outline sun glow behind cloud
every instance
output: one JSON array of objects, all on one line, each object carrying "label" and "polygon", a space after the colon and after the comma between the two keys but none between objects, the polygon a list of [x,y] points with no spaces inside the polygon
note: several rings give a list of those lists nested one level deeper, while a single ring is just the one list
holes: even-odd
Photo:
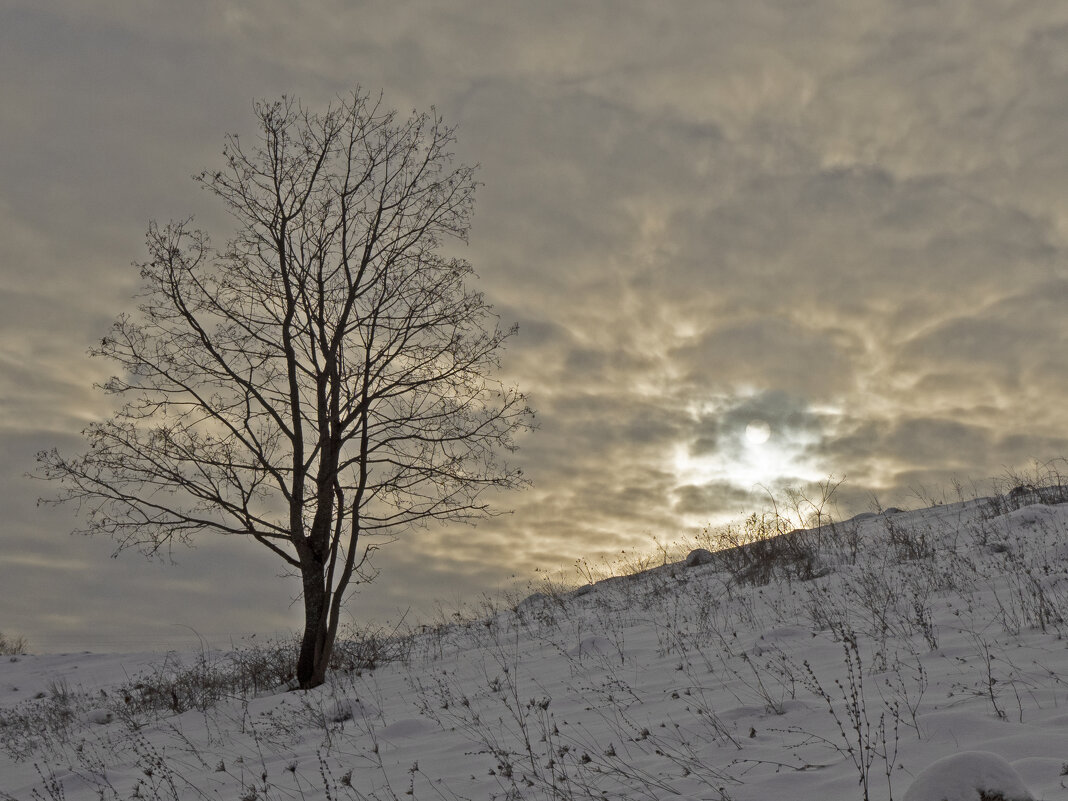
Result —
[{"label": "sun glow behind cloud", "polygon": [[[695,487],[727,486],[745,495],[760,494],[819,481],[826,478],[826,473],[813,455],[821,438],[820,432],[771,423],[761,418],[754,418],[747,422],[733,423],[729,429],[723,432],[715,448],[703,451],[692,443],[676,443],[671,456],[671,469],[679,485]],[[688,525],[700,525],[710,522],[707,516],[687,514],[685,518]],[[734,517],[735,512],[725,512],[722,516],[724,520]]]},{"label": "sun glow behind cloud", "polygon": [[767,441],[760,443],[747,440],[741,449],[727,453],[693,455],[685,444],[676,445],[673,456],[673,467],[676,477],[683,483],[702,485],[717,482],[725,482],[746,490],[763,485],[770,486],[793,480],[808,481],[820,480],[821,474],[805,456],[804,441],[787,442],[773,434]]}]

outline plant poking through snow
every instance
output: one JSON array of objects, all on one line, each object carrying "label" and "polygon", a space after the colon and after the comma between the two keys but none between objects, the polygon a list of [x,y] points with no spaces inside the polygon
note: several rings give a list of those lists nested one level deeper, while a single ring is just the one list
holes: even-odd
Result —
[{"label": "plant poking through snow", "polygon": [[839,736],[838,741],[810,734],[815,739],[825,743],[850,760],[857,771],[863,801],[870,801],[871,770],[876,758],[882,759],[892,800],[891,773],[897,757],[900,715],[900,711],[896,701],[891,701],[886,709],[880,711],[877,721],[873,724],[869,717],[863,677],[863,665],[856,636],[852,631],[842,631],[839,635],[843,646],[846,684],[835,678],[834,683],[841,698],[837,699],[826,690],[808,661],[803,662],[806,675],[803,680],[808,689],[826,703],[828,712],[833,720]]}]

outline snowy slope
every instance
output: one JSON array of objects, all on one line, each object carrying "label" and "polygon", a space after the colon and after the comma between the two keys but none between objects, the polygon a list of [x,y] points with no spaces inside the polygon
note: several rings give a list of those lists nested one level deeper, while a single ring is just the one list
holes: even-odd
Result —
[{"label": "snowy slope", "polygon": [[332,674],[328,685],[307,693],[254,686],[177,714],[147,694],[168,676],[206,675],[233,663],[227,654],[145,655],[23,656],[0,662],[0,799],[574,799],[905,799],[911,801],[1068,798],[1068,505],[1020,495],[869,516],[725,554],[710,563],[688,567],[680,562],[570,590],[548,585],[479,619],[442,623],[385,644],[399,660]]}]

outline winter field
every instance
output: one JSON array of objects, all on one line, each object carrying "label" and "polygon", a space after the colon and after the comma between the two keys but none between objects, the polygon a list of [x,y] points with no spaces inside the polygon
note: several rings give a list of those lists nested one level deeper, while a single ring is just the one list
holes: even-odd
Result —
[{"label": "winter field", "polygon": [[0,660],[0,799],[154,799],[450,801],[461,799],[653,799],[989,801],[1068,798],[1068,490],[1060,481],[911,511],[888,510],[794,531],[785,512],[756,515],[674,552],[605,569],[579,564],[580,584],[549,581],[511,599],[490,599],[411,632],[365,631],[341,643],[328,684],[309,692],[285,691],[295,645],[274,643],[189,654],[12,655]]}]

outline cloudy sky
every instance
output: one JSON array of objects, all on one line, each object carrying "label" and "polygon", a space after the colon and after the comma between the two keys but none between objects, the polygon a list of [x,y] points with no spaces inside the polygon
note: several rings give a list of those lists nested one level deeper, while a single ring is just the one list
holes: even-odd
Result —
[{"label": "cloudy sky", "polygon": [[872,500],[906,506],[1030,462],[1068,455],[1068,4],[1036,0],[671,0],[667,2],[450,0],[310,0],[297,7],[279,0],[99,0],[7,0],[0,11],[0,504],[0,630],[25,634],[40,650],[155,646],[297,625],[296,583],[254,542],[205,542],[165,565],[113,552],[110,541],[70,537],[77,510],[36,508],[50,487],[26,477],[40,448],[78,449],[80,430],[105,409],[92,384],[109,373],[85,352],[132,301],[147,223],[192,215],[221,242],[229,234],[222,208],[190,180],[193,173],[219,164],[224,133],[253,130],[252,99],[287,94],[318,108],[360,84],[402,111],[433,107],[460,128],[457,158],[480,165],[481,189],[467,252],[501,318],[521,325],[506,354],[506,373],[530,394],[541,428],[523,439],[520,458],[535,488],[498,500],[515,513],[478,526],[416,531],[380,554],[381,576],[349,604],[356,621],[396,619],[408,606],[419,620],[535,574],[681,537],[694,527],[759,508],[768,489],[842,476],[844,512],[864,511]]}]

